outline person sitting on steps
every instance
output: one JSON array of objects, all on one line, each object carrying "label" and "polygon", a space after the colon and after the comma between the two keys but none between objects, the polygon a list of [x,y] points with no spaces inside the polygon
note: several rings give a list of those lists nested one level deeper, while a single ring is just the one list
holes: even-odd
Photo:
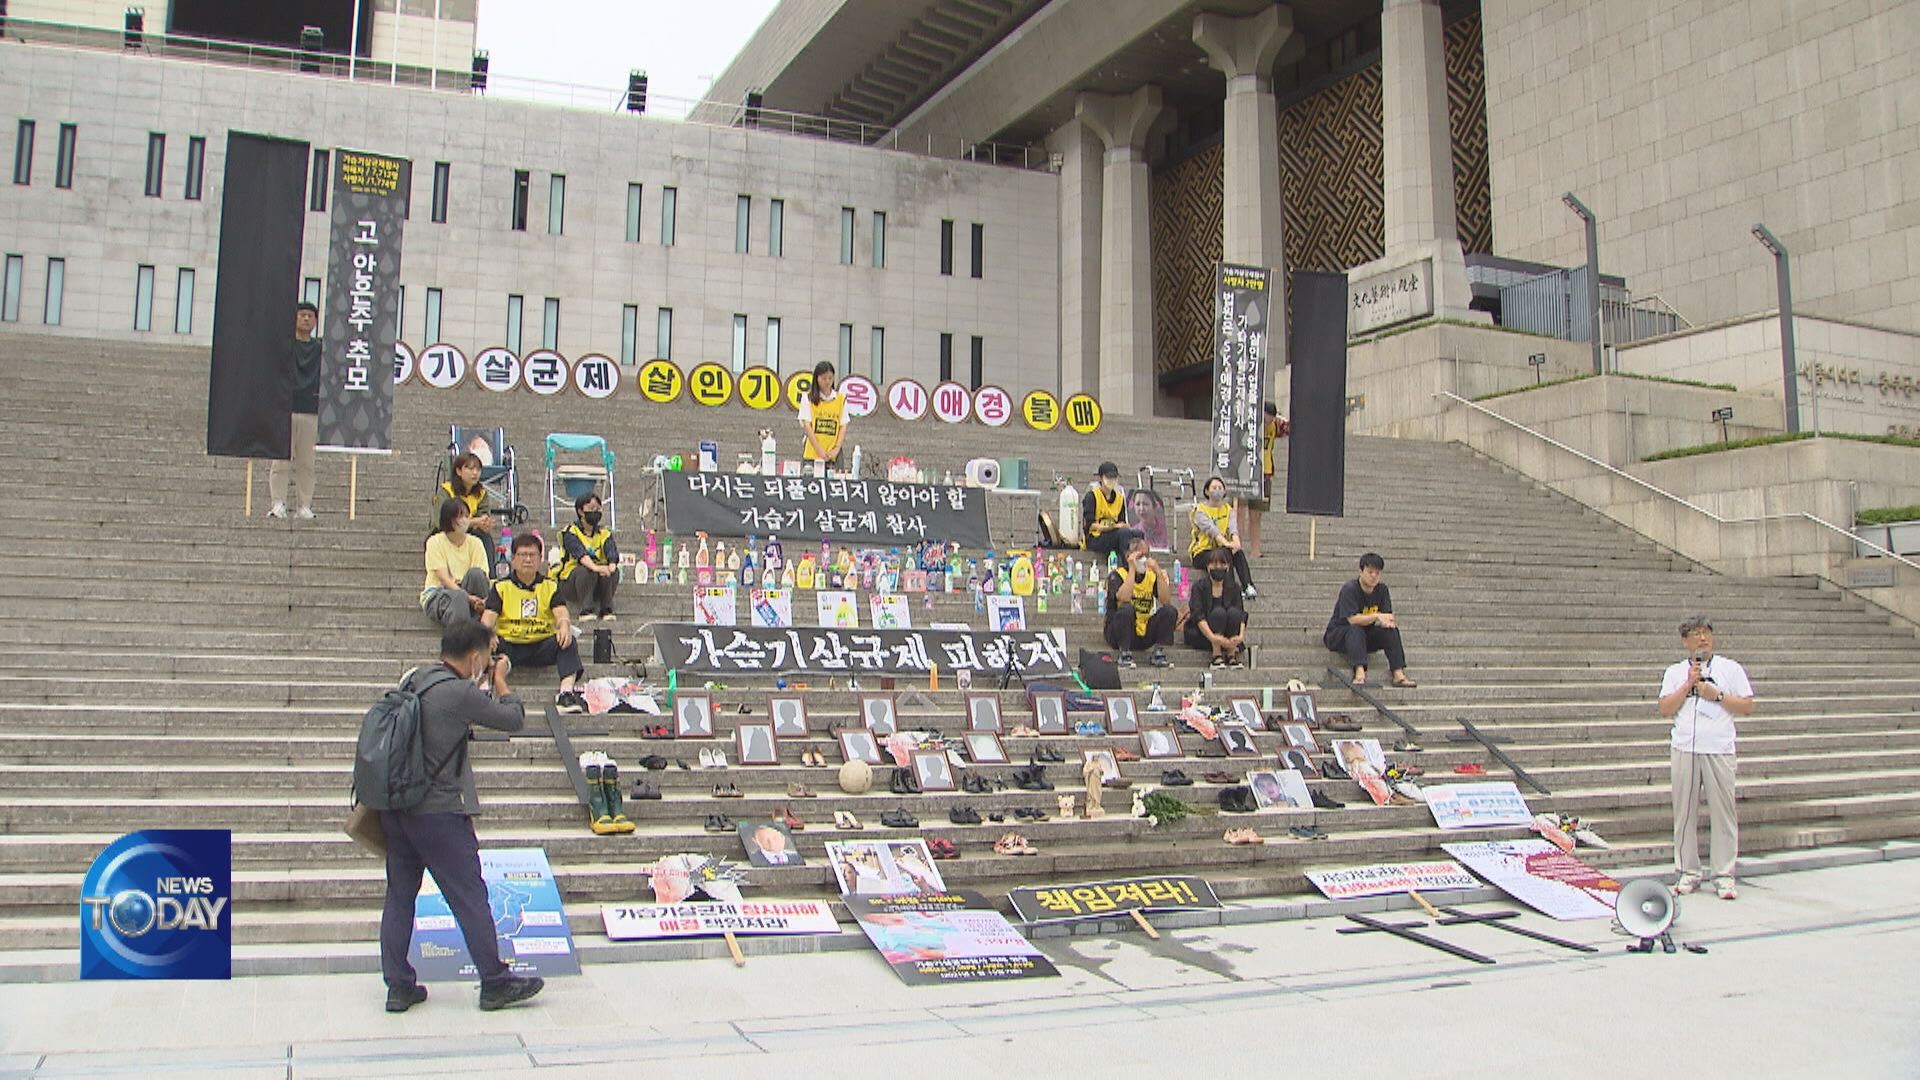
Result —
[{"label": "person sitting on steps", "polygon": [[555,704],[560,713],[584,713],[584,697],[573,687],[584,670],[566,604],[559,594],[559,582],[539,572],[543,561],[542,540],[535,534],[516,535],[511,555],[512,569],[508,576],[493,582],[481,619],[485,626],[498,632],[500,651],[517,667],[555,667],[561,681]]},{"label": "person sitting on steps", "polygon": [[1250,600],[1258,598],[1240,536],[1233,526],[1235,504],[1225,499],[1226,484],[1220,476],[1212,476],[1203,485],[1203,499],[1195,505],[1191,515],[1192,533],[1189,552],[1194,570],[1201,570],[1213,551],[1227,552],[1231,570],[1245,599]]},{"label": "person sitting on steps", "polygon": [[602,526],[602,501],[596,494],[588,493],[575,501],[577,520],[562,531],[561,538],[565,558],[557,574],[563,586],[568,611],[578,612],[578,622],[587,623],[600,619],[614,621],[613,597],[618,584],[619,554],[612,532]]},{"label": "person sitting on steps", "polygon": [[[439,504],[448,499],[458,499],[466,505],[470,519],[469,532],[481,540],[491,561],[498,548],[497,522],[492,513],[489,494],[480,481],[482,462],[476,454],[466,451],[453,460],[449,479],[441,484],[435,495],[436,513]],[[489,576],[504,576],[506,569],[504,561]]]},{"label": "person sitting on steps", "polygon": [[1120,651],[1117,664],[1122,667],[1134,667],[1132,650],[1144,646],[1152,648],[1150,663],[1157,668],[1171,666],[1163,648],[1172,642],[1178,611],[1171,604],[1171,578],[1151,556],[1146,540],[1136,534],[1126,550],[1125,557],[1109,575],[1107,586],[1107,611],[1103,636],[1110,646]]},{"label": "person sitting on steps", "polygon": [[1388,588],[1382,580],[1384,561],[1380,555],[1371,552],[1360,557],[1358,577],[1342,587],[1323,637],[1324,644],[1330,650],[1343,654],[1352,671],[1353,682],[1358,686],[1366,683],[1366,658],[1373,651],[1385,652],[1393,687],[1412,688],[1418,685],[1406,672],[1406,659]]},{"label": "person sitting on steps", "polygon": [[439,527],[428,536],[425,545],[426,576],[419,602],[427,616],[443,627],[478,618],[483,609],[490,586],[488,553],[481,540],[470,532],[467,503],[450,497],[441,503],[438,516]]},{"label": "person sitting on steps", "polygon": [[1128,527],[1124,493],[1118,483],[1119,470],[1115,463],[1109,461],[1100,463],[1096,472],[1096,482],[1082,498],[1082,535],[1086,549],[1096,554],[1125,553],[1132,541],[1145,537],[1141,531]]},{"label": "person sitting on steps", "polygon": [[1202,572],[1195,576],[1191,588],[1184,632],[1186,644],[1194,649],[1211,650],[1213,667],[1244,667],[1241,653],[1245,645],[1248,628],[1248,618],[1239,587],[1233,579],[1228,549],[1216,546],[1201,555],[1199,561]]}]

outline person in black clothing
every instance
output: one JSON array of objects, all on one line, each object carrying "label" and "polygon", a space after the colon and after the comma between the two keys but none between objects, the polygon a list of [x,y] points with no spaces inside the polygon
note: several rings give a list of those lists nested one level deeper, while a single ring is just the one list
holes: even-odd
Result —
[{"label": "person in black clothing", "polygon": [[1243,667],[1241,651],[1244,647],[1248,628],[1248,621],[1243,594],[1234,576],[1232,556],[1228,549],[1216,546],[1200,556],[1203,573],[1195,576],[1191,586],[1184,636],[1187,646],[1197,649],[1211,650],[1213,667]]},{"label": "person in black clothing", "polygon": [[315,334],[318,322],[318,308],[311,303],[301,302],[296,309],[294,342],[295,376],[292,406],[291,460],[274,460],[269,467],[269,489],[272,502],[269,517],[284,518],[288,515],[287,478],[291,466],[295,501],[294,517],[309,520],[313,518],[314,450],[317,439],[317,420],[322,341]]},{"label": "person in black clothing", "polygon": [[467,620],[448,627],[442,637],[440,662],[411,672],[402,683],[420,695],[420,739],[431,786],[424,802],[409,811],[381,811],[381,823],[386,839],[386,894],[380,930],[382,973],[387,986],[386,1011],[403,1012],[428,998],[408,957],[423,871],[431,871],[457,922],[480,977],[479,1008],[491,1011],[535,996],[544,986],[541,978],[515,976],[501,958],[472,820],[479,813],[474,774],[466,751],[473,724],[511,733],[524,727],[524,707],[507,685],[508,660],[491,655],[493,633],[477,621]]},{"label": "person in black clothing", "polygon": [[1118,486],[1119,471],[1115,463],[1108,461],[1098,465],[1095,485],[1082,497],[1082,535],[1086,549],[1097,554],[1125,553],[1133,541],[1145,537],[1142,531],[1128,527],[1124,492]]},{"label": "person in black clothing", "polygon": [[1163,647],[1172,642],[1178,611],[1171,604],[1171,575],[1160,567],[1150,554],[1146,540],[1136,534],[1126,549],[1126,558],[1109,575],[1106,594],[1107,612],[1103,630],[1106,643],[1119,651],[1118,666],[1130,668],[1135,666],[1131,651],[1142,646],[1152,647],[1151,664],[1156,667],[1170,666]]},{"label": "person in black clothing", "polygon": [[1366,660],[1371,651],[1385,652],[1393,687],[1410,688],[1418,685],[1406,672],[1406,659],[1388,588],[1382,580],[1385,560],[1377,553],[1367,553],[1360,558],[1358,577],[1342,587],[1323,639],[1326,648],[1343,654],[1352,668],[1354,684],[1364,684],[1366,680]]}]

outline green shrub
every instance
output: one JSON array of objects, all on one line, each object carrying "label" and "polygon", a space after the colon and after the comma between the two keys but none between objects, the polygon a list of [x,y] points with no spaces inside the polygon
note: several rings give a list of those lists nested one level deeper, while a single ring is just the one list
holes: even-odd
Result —
[{"label": "green shrub", "polygon": [[1856,516],[1856,523],[1860,525],[1879,525],[1920,520],[1920,505],[1908,505],[1910,506],[1871,509],[1860,511]]},{"label": "green shrub", "polygon": [[1920,440],[1895,436],[1824,432],[1820,433],[1800,432],[1799,433],[1762,436],[1722,443],[1718,442],[1689,447],[1678,448],[1649,456],[1642,460],[1649,462],[1707,454],[1731,450],[1811,439],[1816,437],[1920,449]]}]

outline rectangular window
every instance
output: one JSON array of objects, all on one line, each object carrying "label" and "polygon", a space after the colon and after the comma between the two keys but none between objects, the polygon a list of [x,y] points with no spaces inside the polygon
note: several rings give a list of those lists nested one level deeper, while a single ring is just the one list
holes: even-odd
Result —
[{"label": "rectangular window", "polygon": [[642,184],[630,182],[627,186],[625,239],[630,243],[637,243],[640,237],[640,223],[642,204]]},{"label": "rectangular window", "polygon": [[56,326],[61,324],[63,309],[64,285],[64,258],[49,258],[47,268],[47,287],[42,321],[47,325]]},{"label": "rectangular window", "polygon": [[662,194],[660,241],[662,246],[673,246],[675,241],[675,224],[677,209],[677,189],[673,187],[663,187]]},{"label": "rectangular window", "polygon": [[20,119],[16,141],[16,151],[13,174],[13,183],[17,185],[29,185],[31,181],[31,170],[35,131],[36,126],[34,120]]},{"label": "rectangular window", "polygon": [[521,295],[509,295],[507,299],[505,347],[517,356],[522,355],[523,333],[523,318],[524,300]]},{"label": "rectangular window", "polygon": [[550,178],[548,217],[547,228],[549,235],[564,235],[564,214],[566,183],[566,176],[554,173]]},{"label": "rectangular window", "polygon": [[769,216],[769,243],[768,252],[771,257],[783,257],[784,209],[784,199],[771,199],[770,203]]},{"label": "rectangular window", "polygon": [[77,126],[73,124],[62,124],[60,128],[56,162],[56,188],[65,189],[72,189],[77,135]]},{"label": "rectangular window", "polygon": [[871,327],[869,377],[876,385],[884,385],[884,368],[885,332],[883,327]]},{"label": "rectangular window", "polygon": [[18,321],[24,274],[24,257],[20,255],[10,254],[5,257],[4,278],[0,280],[0,321],[9,322]]},{"label": "rectangular window", "polygon": [[310,211],[323,212],[327,210],[328,185],[330,177],[330,156],[328,151],[323,149],[314,149],[310,174]]},{"label": "rectangular window", "polygon": [[781,324],[781,320],[776,317],[769,317],[766,323],[765,366],[777,371],[779,367]]},{"label": "rectangular window", "polygon": [[191,136],[189,140],[188,153],[183,191],[183,196],[186,200],[197,201],[202,199],[205,154],[205,137]]},{"label": "rectangular window", "polygon": [[514,175],[511,208],[510,228],[515,231],[526,231],[530,185],[530,172],[523,170],[515,170]]},{"label": "rectangular window", "polygon": [[430,287],[426,290],[425,315],[423,326],[424,342],[428,345],[441,343],[442,290]]},{"label": "rectangular window", "polygon": [[446,223],[448,219],[448,208],[450,181],[450,162],[436,162],[434,166],[431,208],[431,220],[435,223]]},{"label": "rectangular window", "polygon": [[658,308],[657,320],[655,358],[671,359],[672,353],[673,321],[673,312],[671,308]]},{"label": "rectangular window", "polygon": [[853,328],[851,324],[839,324],[838,328],[837,369],[841,374],[851,371],[853,348]]},{"label": "rectangular window", "polygon": [[134,330],[139,331],[149,331],[151,327],[155,268],[149,265],[140,265],[137,270],[135,307],[134,312]]},{"label": "rectangular window", "polygon": [[952,358],[953,335],[949,333],[941,333],[939,341],[939,381],[943,382],[952,381]]},{"label": "rectangular window", "polygon": [[975,223],[971,227],[971,277],[980,280],[983,276],[984,246],[984,224]]},{"label": "rectangular window", "polygon": [[308,277],[303,280],[302,295],[302,300],[313,305],[317,308],[320,304],[322,289],[321,279],[316,277]]},{"label": "rectangular window", "polygon": [[942,220],[940,227],[940,237],[939,254],[940,260],[939,269],[940,275],[951,276],[953,271],[954,222],[950,220]]},{"label": "rectangular window", "polygon": [[983,386],[984,339],[979,336],[972,336],[970,344],[970,356],[971,368],[970,389],[977,391]]},{"label": "rectangular window", "polygon": [[559,350],[560,318],[560,299],[548,297],[544,299],[542,336],[543,348],[550,350]]},{"label": "rectangular window", "polygon": [[872,264],[874,268],[881,268],[885,267],[886,249],[886,233],[887,217],[885,212],[875,211],[872,216]]},{"label": "rectangular window", "polygon": [[749,253],[751,197],[747,195],[738,195],[736,201],[736,209],[734,247],[735,253]]},{"label": "rectangular window", "polygon": [[190,268],[179,268],[177,282],[175,323],[174,331],[179,334],[190,334],[192,330],[192,313],[195,279],[195,271]]},{"label": "rectangular window", "polygon": [[842,207],[840,213],[839,262],[843,265],[852,265],[853,261],[854,231],[855,209],[850,207]]},{"label": "rectangular window", "polygon": [[622,313],[621,348],[619,360],[623,366],[633,366],[637,361],[637,328],[638,308],[634,305],[624,305]]},{"label": "rectangular window", "polygon": [[165,149],[165,135],[161,133],[150,133],[147,152],[144,194],[149,197],[160,197],[162,193]]},{"label": "rectangular window", "polygon": [[746,365],[748,319],[745,314],[735,313],[732,320],[731,369],[736,374],[743,372]]}]

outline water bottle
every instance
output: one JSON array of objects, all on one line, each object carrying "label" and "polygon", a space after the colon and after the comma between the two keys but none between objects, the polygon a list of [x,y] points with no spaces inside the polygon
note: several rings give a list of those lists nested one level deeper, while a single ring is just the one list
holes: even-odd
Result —
[{"label": "water bottle", "polygon": [[859,478],[862,472],[863,454],[862,447],[857,443],[853,450],[851,462],[852,475],[855,479]]}]

